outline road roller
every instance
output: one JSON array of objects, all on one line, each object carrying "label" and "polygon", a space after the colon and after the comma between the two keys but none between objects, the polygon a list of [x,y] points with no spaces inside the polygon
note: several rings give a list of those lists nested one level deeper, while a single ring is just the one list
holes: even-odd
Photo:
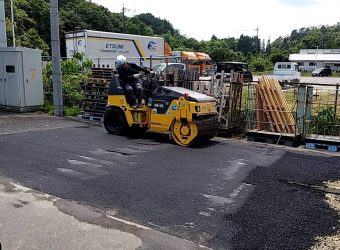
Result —
[{"label": "road roller", "polygon": [[104,127],[109,134],[120,135],[128,135],[136,132],[141,133],[147,131],[170,134],[174,142],[181,146],[190,146],[198,143],[201,144],[216,136],[219,126],[217,115],[215,98],[210,96],[189,90],[181,87],[157,86],[152,90],[143,84],[144,90],[144,105],[140,108],[132,108],[128,103],[123,89],[120,85],[118,76],[113,77],[109,87],[109,92],[107,105],[107,109],[104,115]]}]

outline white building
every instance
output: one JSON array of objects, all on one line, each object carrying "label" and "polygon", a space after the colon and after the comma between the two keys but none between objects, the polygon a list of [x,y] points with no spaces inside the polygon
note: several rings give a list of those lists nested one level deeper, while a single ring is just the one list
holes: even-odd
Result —
[{"label": "white building", "polygon": [[301,70],[306,71],[312,71],[316,69],[317,68],[328,66],[334,71],[340,71],[340,49],[301,49],[299,54],[290,54],[289,57],[289,61],[298,63],[299,66]]}]

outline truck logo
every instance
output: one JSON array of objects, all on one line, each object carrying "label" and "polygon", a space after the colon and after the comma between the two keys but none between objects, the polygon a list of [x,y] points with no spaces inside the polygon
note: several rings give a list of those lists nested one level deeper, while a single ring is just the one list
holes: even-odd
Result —
[{"label": "truck logo", "polygon": [[156,51],[157,49],[157,45],[154,41],[150,41],[152,42],[149,42],[148,47],[148,49],[152,51]]},{"label": "truck logo", "polygon": [[82,40],[78,40],[77,44],[79,45],[77,46],[82,46],[83,45],[83,41]]},{"label": "truck logo", "polygon": [[108,43],[106,45],[106,49],[124,49],[124,45],[120,44]]}]

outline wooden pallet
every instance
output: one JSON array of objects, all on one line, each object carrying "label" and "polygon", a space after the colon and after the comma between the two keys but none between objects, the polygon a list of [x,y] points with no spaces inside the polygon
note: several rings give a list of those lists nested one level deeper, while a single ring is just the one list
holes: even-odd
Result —
[{"label": "wooden pallet", "polygon": [[[109,88],[107,83],[111,81],[106,79],[100,78],[90,78],[82,83],[81,88],[84,93],[84,97],[81,105],[84,113],[86,117],[96,117],[97,113],[101,119],[106,110]],[[104,70],[98,70],[104,72]]]},{"label": "wooden pallet", "polygon": [[94,112],[101,113],[105,113],[106,109],[107,109],[106,106],[101,106],[103,107],[97,106],[85,106],[83,110],[85,111],[83,112]]},{"label": "wooden pallet", "polygon": [[92,75],[94,79],[100,79],[111,80],[113,76],[113,75],[117,73],[116,70],[115,70],[111,68],[92,68]]},{"label": "wooden pallet", "polygon": [[85,96],[83,100],[87,100],[100,101],[107,101],[108,95],[104,95],[96,93],[93,94],[85,93]]},{"label": "wooden pallet", "polygon": [[340,137],[338,136],[330,136],[312,135],[308,135],[305,139],[305,146],[307,149],[311,149],[315,150],[319,149],[323,150],[327,150],[330,152],[336,152],[340,151]]},{"label": "wooden pallet", "polygon": [[107,100],[101,99],[88,99],[84,98],[83,101],[83,103],[96,103],[105,105],[107,104]]},{"label": "wooden pallet", "polygon": [[80,113],[82,114],[80,115],[87,116],[102,118],[104,116],[104,112],[88,111],[84,111]]},{"label": "wooden pallet", "polygon": [[109,84],[103,84],[101,83],[106,81],[107,80],[99,79],[95,79],[91,78],[82,82],[80,86],[86,88],[86,87],[88,88],[95,87],[101,89],[105,89],[109,88]]},{"label": "wooden pallet", "polygon": [[291,147],[298,146],[300,142],[300,138],[293,136],[295,135],[289,134],[281,134],[270,132],[263,131],[259,131],[255,130],[257,131],[248,131],[247,134],[247,140],[249,141],[272,144],[289,146]]},{"label": "wooden pallet", "polygon": [[82,119],[92,121],[102,122],[103,121],[103,117],[90,116],[86,115],[80,115],[79,117]]},{"label": "wooden pallet", "polygon": [[330,152],[338,152],[340,150],[340,146],[338,145],[336,145],[324,143],[307,142],[305,146],[306,149],[310,149],[314,150],[318,149],[325,150],[325,149],[329,151]]}]

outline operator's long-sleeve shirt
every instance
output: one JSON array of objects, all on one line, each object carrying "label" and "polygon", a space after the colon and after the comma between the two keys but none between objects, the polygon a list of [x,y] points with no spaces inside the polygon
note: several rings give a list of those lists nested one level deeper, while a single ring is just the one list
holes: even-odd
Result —
[{"label": "operator's long-sleeve shirt", "polygon": [[132,83],[134,80],[133,74],[137,74],[141,71],[142,71],[146,73],[150,73],[150,71],[140,67],[133,63],[128,63],[127,62],[128,66],[126,69],[124,66],[121,66],[117,68],[119,76],[120,84],[123,85],[127,84],[128,83]]}]

